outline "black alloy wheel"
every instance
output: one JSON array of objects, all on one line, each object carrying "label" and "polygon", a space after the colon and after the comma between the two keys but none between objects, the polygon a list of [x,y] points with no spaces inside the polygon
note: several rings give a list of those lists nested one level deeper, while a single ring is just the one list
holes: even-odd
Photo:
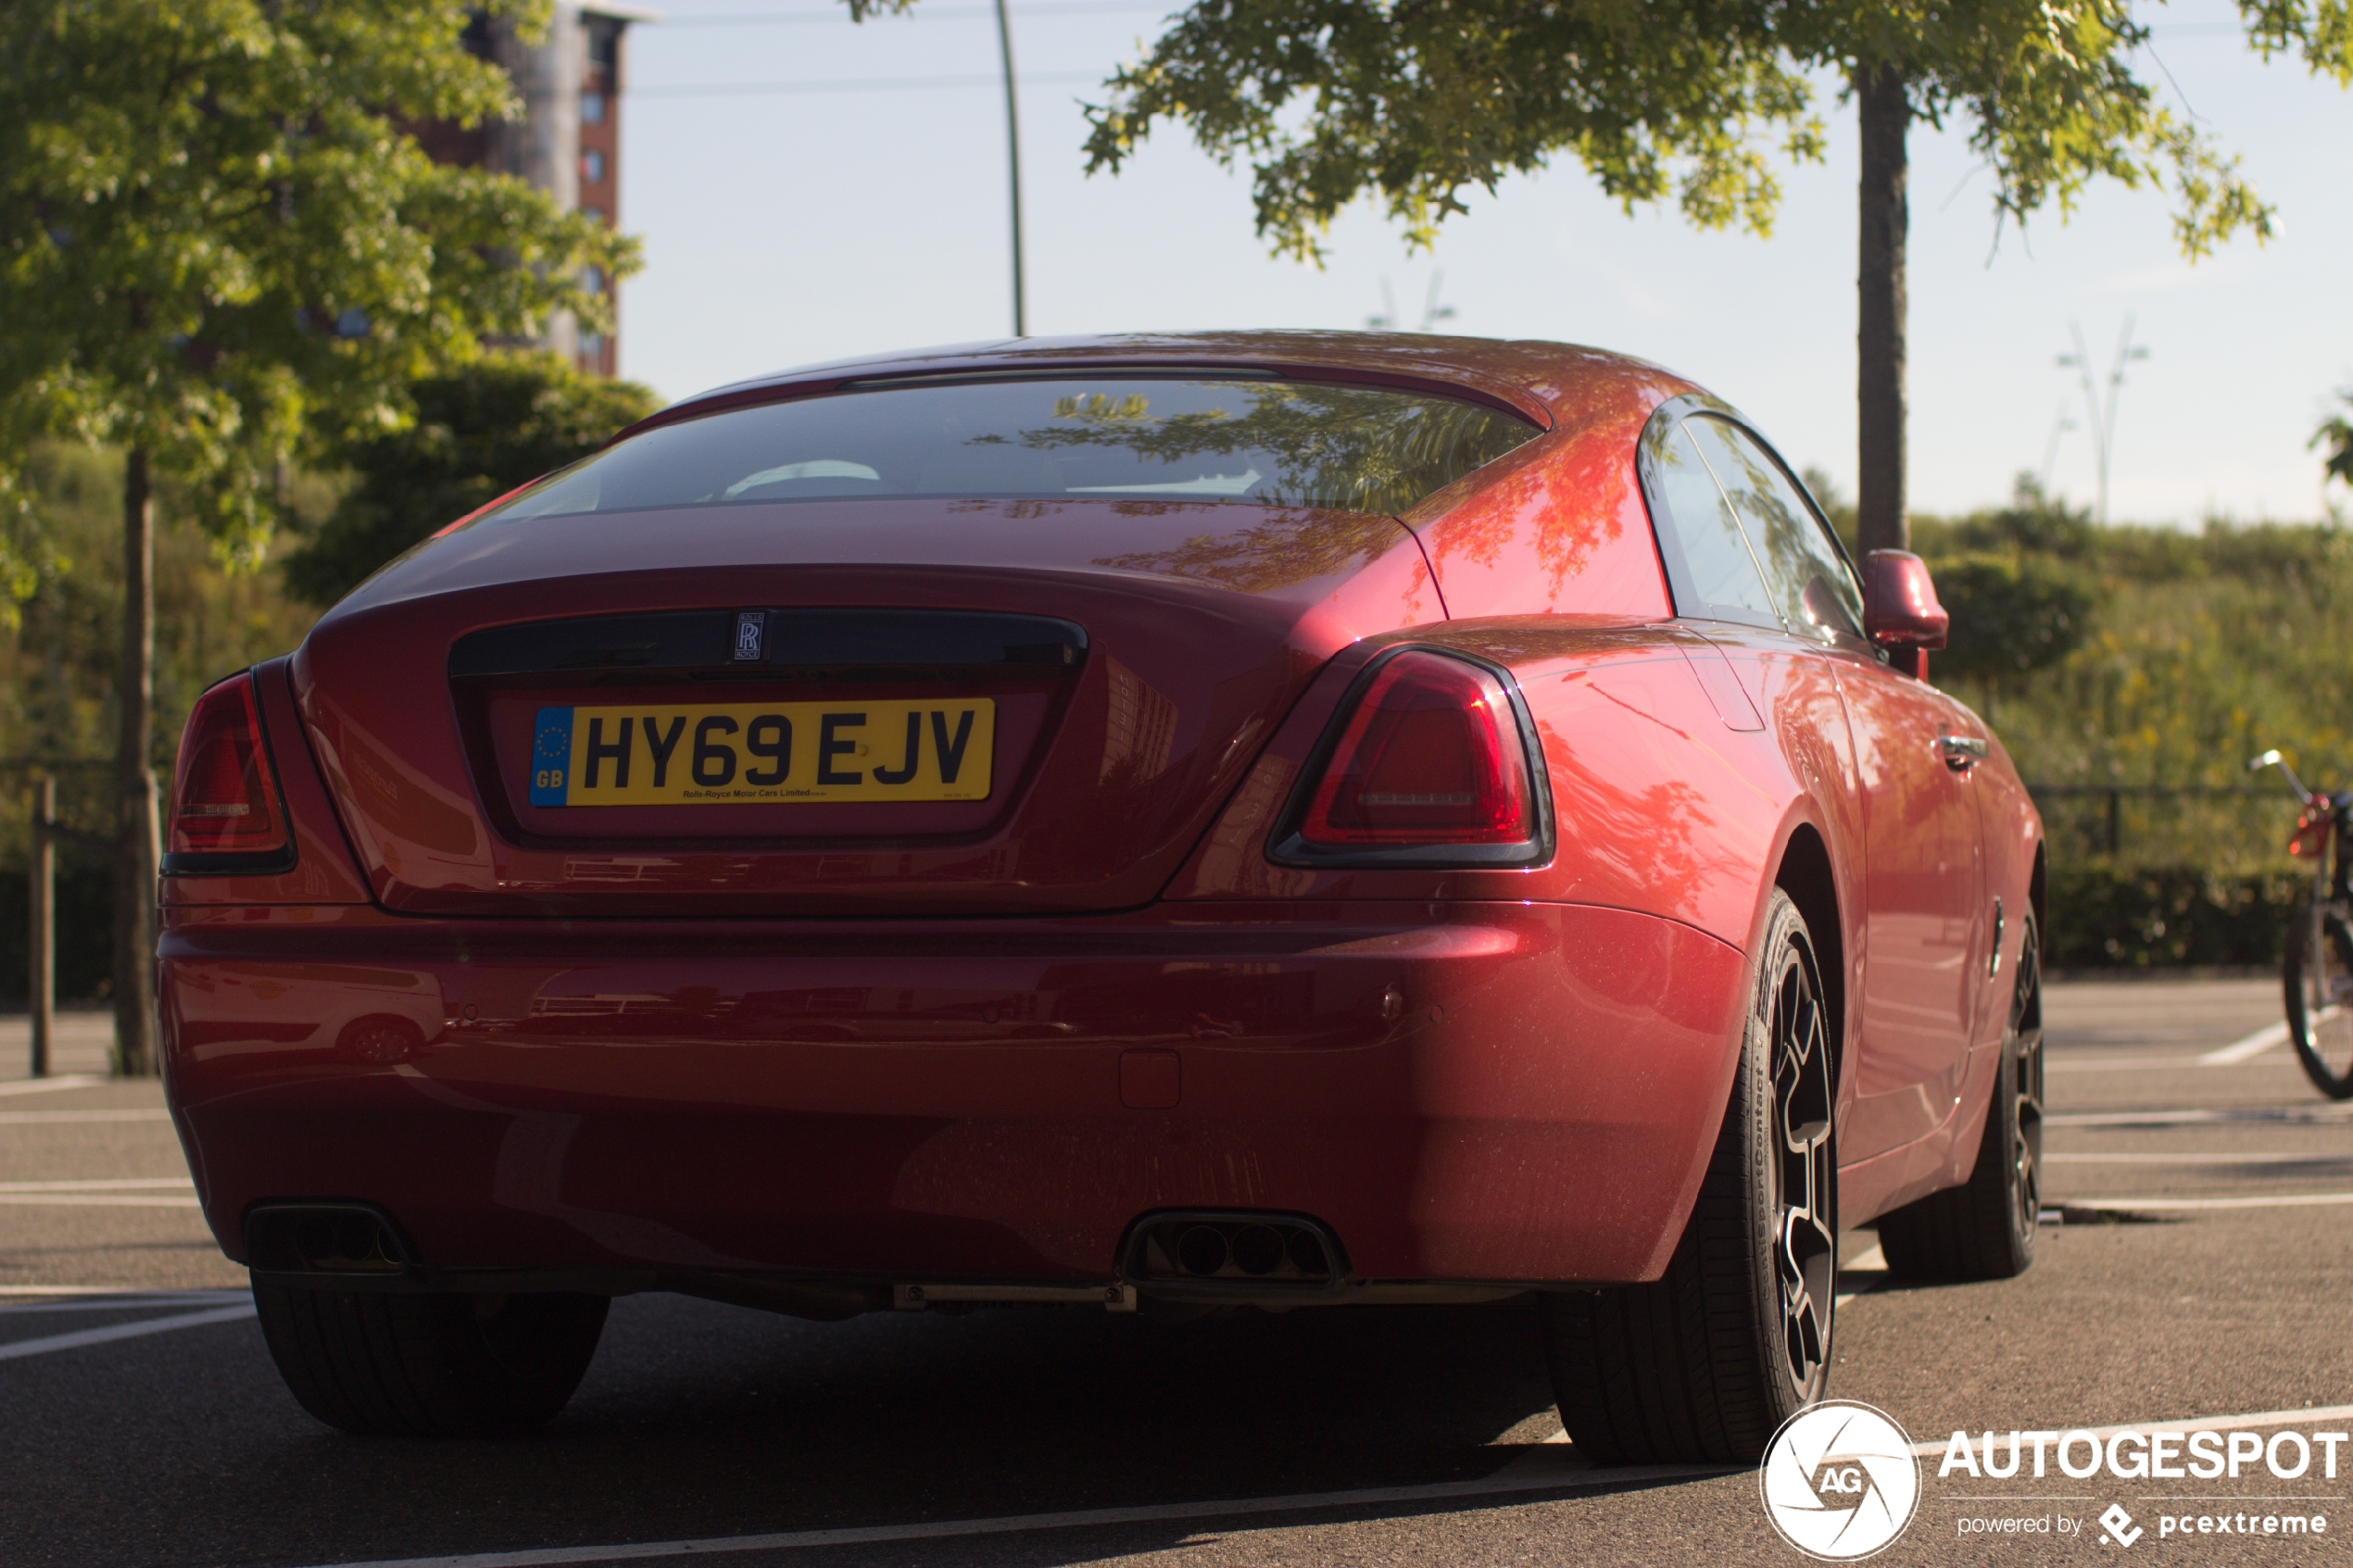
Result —
[{"label": "black alloy wheel", "polygon": [[1547,1293],[1542,1299],[1543,1334],[1563,1423],[1580,1455],[1596,1463],[1755,1462],[1781,1422],[1822,1397],[1832,1353],[1835,1304],[1836,1171],[1832,1121],[1834,1032],[1810,935],[1793,902],[1774,891],[1733,1090],[1692,1215],[1662,1279],[1645,1284]]},{"label": "black alloy wheel", "polygon": [[1967,1281],[2015,1277],[2032,1265],[2040,1220],[2045,1075],[2038,929],[2031,916],[2025,922],[1999,1064],[1971,1177],[1960,1186],[1941,1190],[1881,1217],[1876,1228],[1891,1273],[1921,1280]]},{"label": "black alloy wheel", "polygon": [[2316,1087],[2334,1100],[2353,1099],[2353,932],[2342,905],[2325,904],[2299,909],[2290,928],[2283,974],[2288,1028],[2301,1065]]}]

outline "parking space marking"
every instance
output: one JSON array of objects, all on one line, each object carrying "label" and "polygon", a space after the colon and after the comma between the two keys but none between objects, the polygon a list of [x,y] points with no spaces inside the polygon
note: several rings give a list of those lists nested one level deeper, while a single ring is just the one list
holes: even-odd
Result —
[{"label": "parking space marking", "polygon": [[[2301,1424],[2353,1419],[2353,1404],[2187,1418],[2156,1422],[2134,1422],[2079,1429],[2103,1440],[2127,1431],[2141,1433],[2185,1433],[2195,1431],[2226,1431],[2293,1424]],[[1913,1443],[1911,1450],[1916,1456],[1943,1455],[1949,1447],[1950,1439]]]},{"label": "parking space marking", "polygon": [[2195,1152],[2174,1153],[2129,1152],[2045,1153],[2043,1162],[2119,1164],[2201,1165],[2259,1164],[2269,1165],[2340,1164],[2353,1161],[2353,1149],[2342,1153],[2220,1152]]},{"label": "parking space marking", "polygon": [[2125,1210],[2219,1210],[2353,1204],[2353,1192],[2337,1192],[2234,1198],[2171,1198],[2153,1196],[2072,1198],[2064,1200],[2070,1207],[2106,1208]]},{"label": "parking space marking", "polygon": [[0,1182],[0,1194],[19,1193],[100,1191],[166,1188],[193,1188],[193,1182],[188,1176],[181,1175],[152,1178],[110,1178],[16,1182]]},{"label": "parking space marking", "polygon": [[166,1109],[136,1109],[86,1110],[48,1111],[0,1111],[0,1125],[48,1124],[163,1121],[170,1120],[170,1112]]},{"label": "parking space marking", "polygon": [[2046,1071],[2052,1073],[2105,1073],[2208,1069],[2220,1066],[2256,1066],[2268,1069],[2295,1066],[2293,1060],[2246,1060],[2225,1062],[2210,1061],[2205,1056],[2183,1055],[2121,1057],[2084,1060],[2072,1060],[2055,1055],[2046,1060]]},{"label": "parking space marking", "polygon": [[2207,1052],[2196,1060],[2205,1065],[2233,1065],[2247,1060],[2288,1042],[2288,1024],[2284,1021],[2259,1029],[2227,1046]]},{"label": "parking space marking", "polygon": [[87,1088],[105,1085],[108,1080],[100,1076],[89,1074],[64,1074],[56,1076],[0,1083],[0,1096],[14,1096]]},{"label": "parking space marking", "polygon": [[[245,1297],[249,1292],[233,1288],[145,1293],[109,1288],[102,1293],[94,1289],[70,1299],[0,1304],[0,1316],[154,1310],[190,1307],[201,1302],[220,1303]],[[41,1287],[6,1287],[10,1293],[23,1293]]]},{"label": "parking space marking", "polygon": [[68,1298],[102,1296],[137,1298],[166,1296],[184,1296],[196,1299],[239,1292],[231,1287],[208,1287],[170,1290],[149,1290],[125,1286],[23,1285],[0,1286],[0,1297],[50,1297]]},{"label": "parking space marking", "polygon": [[44,1336],[10,1343],[0,1343],[0,1361],[68,1350],[179,1329],[230,1322],[255,1316],[255,1309],[250,1300],[237,1305],[210,1309],[166,1318]]},{"label": "parking space marking", "polygon": [[1259,1515],[1541,1492],[1590,1490],[1664,1480],[1697,1479],[1745,1472],[1749,1466],[1629,1466],[1596,1471],[1554,1445],[1537,1443],[1492,1476],[1467,1481],[1125,1508],[1106,1508],[904,1524],[804,1530],[756,1535],[450,1555],[343,1563],[331,1568],[537,1568],[691,1555],[917,1541],[1060,1529]]},{"label": "parking space marking", "polygon": [[193,1196],[172,1196],[107,1193],[49,1192],[45,1193],[0,1193],[0,1205],[21,1206],[93,1206],[195,1209],[200,1207],[200,1200]]},{"label": "parking space marking", "polygon": [[2127,1110],[2047,1114],[2045,1126],[2130,1127],[2239,1123],[2310,1124],[2341,1123],[2353,1120],[2353,1103],[2284,1107],[2255,1107]]}]

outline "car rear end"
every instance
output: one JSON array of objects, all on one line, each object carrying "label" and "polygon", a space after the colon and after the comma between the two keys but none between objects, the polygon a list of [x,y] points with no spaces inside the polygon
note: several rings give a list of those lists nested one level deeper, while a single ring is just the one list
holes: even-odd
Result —
[{"label": "car rear end", "polygon": [[[822,1316],[962,1301],[1483,1299],[1546,1284],[1655,1278],[1680,1234],[1723,1102],[1746,976],[1740,949],[1680,920],[1562,897],[1545,748],[1510,659],[1444,635],[1442,605],[1394,493],[1240,495],[1265,460],[1193,445],[1176,478],[1063,471],[1053,496],[862,490],[890,460],[841,446],[785,449],[684,500],[584,506],[574,474],[397,562],[323,621],[296,655],[232,677],[197,704],[176,779],[161,972],[170,1100],[215,1236],[265,1282],[312,1288],[480,1292],[682,1290]],[[1054,388],[1034,451],[1132,452],[1158,383]],[[1537,437],[1453,429],[1473,468]],[[1247,380],[1220,383],[1218,407],[1268,408]]]}]

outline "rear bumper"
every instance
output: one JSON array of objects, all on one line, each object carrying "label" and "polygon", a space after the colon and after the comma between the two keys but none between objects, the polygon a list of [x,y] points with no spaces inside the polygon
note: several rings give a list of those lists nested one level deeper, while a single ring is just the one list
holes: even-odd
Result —
[{"label": "rear bumper", "polygon": [[174,912],[160,952],[170,1099],[214,1235],[243,1261],[243,1217],[256,1202],[317,1198],[380,1205],[432,1271],[777,1273],[849,1280],[1110,1280],[1130,1223],[1158,1209],[1249,1209],[1312,1216],[1338,1234],[1357,1280],[1600,1282],[1656,1278],[1682,1229],[1729,1094],[1747,968],[1741,953],[1675,922],[1579,905],[1166,906],[1111,918],[921,923],[440,922],[355,910]]}]

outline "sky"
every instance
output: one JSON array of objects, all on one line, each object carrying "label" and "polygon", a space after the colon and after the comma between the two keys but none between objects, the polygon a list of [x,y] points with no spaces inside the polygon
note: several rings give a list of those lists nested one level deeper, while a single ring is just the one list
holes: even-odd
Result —
[{"label": "sky", "polygon": [[[2307,444],[2353,379],[2353,96],[2288,58],[2263,64],[2244,44],[2226,0],[2137,7],[2156,36],[2139,69],[2233,154],[2277,215],[2269,245],[2241,238],[2193,267],[2172,243],[2169,194],[2097,183],[2065,223],[2055,210],[1997,231],[1989,176],[1968,148],[1965,124],[1912,131],[1910,292],[1911,509],[1945,515],[2001,503],[2023,470],[2085,508],[2099,490],[2093,420],[2078,373],[2057,363],[2082,332],[2102,394],[2122,332],[2140,349],[2115,400],[2108,513],[2118,522],[2308,520],[2348,500]],[[1772,237],[1693,231],[1671,207],[1622,213],[1572,157],[1482,193],[1420,254],[1368,203],[1341,215],[1321,269],[1272,256],[1253,232],[1248,169],[1221,167],[1166,123],[1117,177],[1084,174],[1082,101],[1157,35],[1167,0],[1013,0],[1031,333],[1253,327],[1360,328],[1391,311],[1413,330],[1437,299],[1440,332],[1586,343],[1664,364],[1740,407],[1797,466],[1820,468],[1843,495],[1854,486],[1855,145],[1853,108],[1821,95],[1831,140],[1824,163],[1782,167],[1783,201]],[[620,222],[645,241],[647,269],[622,290],[622,371],[672,398],[799,363],[1006,335],[1012,330],[1005,129],[994,10],[972,0],[919,0],[912,15],[855,24],[822,0],[683,0],[630,31],[622,111]]]}]

